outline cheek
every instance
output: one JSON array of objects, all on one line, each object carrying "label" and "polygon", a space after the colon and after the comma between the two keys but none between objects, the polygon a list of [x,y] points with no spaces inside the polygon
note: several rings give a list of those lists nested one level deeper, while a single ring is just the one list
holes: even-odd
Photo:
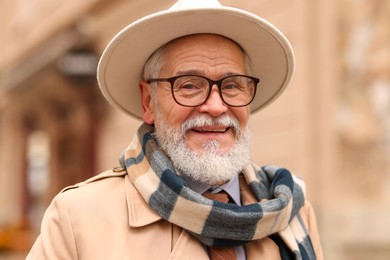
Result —
[{"label": "cheek", "polygon": [[177,104],[172,98],[168,99],[164,98],[160,98],[159,100],[158,98],[158,108],[160,112],[162,118],[165,122],[165,123],[170,125],[176,128],[180,128],[183,123],[190,115],[193,111],[194,109],[192,108],[184,107]]},{"label": "cheek", "polygon": [[250,109],[248,108],[234,108],[233,107],[232,112],[234,115],[239,121],[241,128],[245,127],[247,126],[250,114]]},{"label": "cheek", "polygon": [[175,106],[177,107],[172,107],[170,110],[166,112],[166,121],[175,127],[181,128],[182,125],[187,118],[191,115],[192,109],[185,108]]}]

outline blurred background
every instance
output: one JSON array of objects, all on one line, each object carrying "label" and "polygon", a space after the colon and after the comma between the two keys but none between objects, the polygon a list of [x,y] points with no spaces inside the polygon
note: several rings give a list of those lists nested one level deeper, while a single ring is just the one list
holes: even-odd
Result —
[{"label": "blurred background", "polygon": [[[253,116],[254,139],[253,160],[261,165],[274,164],[287,167],[306,181],[309,198],[315,209],[326,259],[390,259],[390,94],[390,0],[220,0],[223,4],[247,10],[265,18],[282,30],[291,42],[296,54],[296,70],[291,85],[276,102]],[[102,97],[96,82],[96,66],[100,55],[111,38],[122,28],[131,22],[147,14],[170,7],[175,0],[0,0],[0,259],[23,259],[36,238],[44,211],[55,194],[66,186],[118,165],[117,158],[130,141],[140,122],[112,109]]]}]

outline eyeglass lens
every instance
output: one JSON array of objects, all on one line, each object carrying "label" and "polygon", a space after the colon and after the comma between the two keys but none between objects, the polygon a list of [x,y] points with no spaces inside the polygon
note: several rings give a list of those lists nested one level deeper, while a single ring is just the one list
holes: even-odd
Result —
[{"label": "eyeglass lens", "polygon": [[250,77],[241,75],[236,75],[227,77],[215,82],[201,76],[180,76],[175,79],[172,86],[172,93],[175,100],[180,104],[186,106],[197,106],[203,104],[208,98],[210,94],[212,86],[216,83],[220,90],[220,94],[223,100],[227,105],[234,106],[246,106],[251,102],[254,96],[257,82],[255,83]]}]

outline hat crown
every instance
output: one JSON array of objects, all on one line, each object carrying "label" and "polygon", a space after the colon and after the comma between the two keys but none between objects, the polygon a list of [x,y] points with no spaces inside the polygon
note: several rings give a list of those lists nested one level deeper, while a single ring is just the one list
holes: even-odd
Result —
[{"label": "hat crown", "polygon": [[170,9],[171,10],[188,9],[203,8],[215,8],[222,7],[218,0],[178,0]]}]

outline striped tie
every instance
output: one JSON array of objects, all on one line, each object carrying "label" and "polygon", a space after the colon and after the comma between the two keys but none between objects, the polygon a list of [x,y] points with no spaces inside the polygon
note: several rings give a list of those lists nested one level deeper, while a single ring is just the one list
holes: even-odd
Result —
[{"label": "striped tie", "polygon": [[[237,257],[236,252],[234,247],[209,247],[209,251],[210,259],[213,260],[237,260]],[[219,201],[225,203],[229,203],[229,198],[228,194],[224,191],[220,191],[222,192],[212,194],[207,192],[202,194],[207,198],[212,200]]]}]

